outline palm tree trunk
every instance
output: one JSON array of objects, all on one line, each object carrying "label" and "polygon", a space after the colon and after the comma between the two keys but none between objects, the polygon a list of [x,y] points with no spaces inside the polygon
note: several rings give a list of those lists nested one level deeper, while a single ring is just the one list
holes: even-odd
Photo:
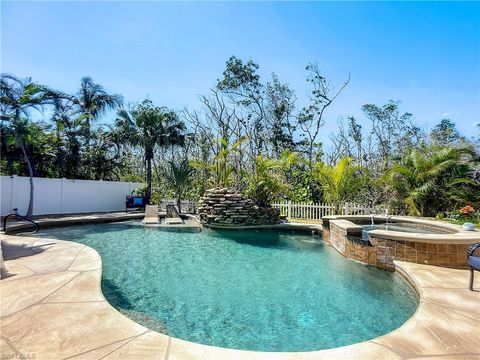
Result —
[{"label": "palm tree trunk", "polygon": [[27,163],[29,174],[30,180],[29,178],[30,184],[30,193],[29,204],[26,216],[28,217],[32,216],[33,212],[34,189],[33,180],[33,169],[30,160],[27,155],[24,144],[22,142],[21,148],[24,156]]},{"label": "palm tree trunk", "polygon": [[85,120],[85,132],[84,130],[85,137],[85,141],[87,149],[89,149],[91,137],[91,127],[90,114],[86,113],[87,116]]},{"label": "palm tree trunk", "polygon": [[147,161],[147,175],[146,173],[147,186],[146,195],[147,197],[151,197],[152,191],[152,171],[151,158],[148,158]]},{"label": "palm tree trunk", "polygon": [[178,212],[181,213],[181,196],[178,192],[177,197],[177,204]]},{"label": "palm tree trunk", "polygon": [[85,138],[85,149],[88,156],[84,162],[84,167],[85,179],[91,179],[91,115],[87,112],[87,117],[85,121],[85,132],[84,130]]}]

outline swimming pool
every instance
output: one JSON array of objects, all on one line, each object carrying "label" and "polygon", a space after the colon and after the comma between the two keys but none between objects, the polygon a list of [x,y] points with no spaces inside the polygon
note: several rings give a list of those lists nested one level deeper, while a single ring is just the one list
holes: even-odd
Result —
[{"label": "swimming pool", "polygon": [[296,232],[262,231],[221,231],[205,230],[199,233],[174,232],[139,226],[133,223],[124,223],[87,225],[42,230],[38,235],[79,242],[95,249],[100,253],[103,263],[102,289],[107,299],[118,309],[135,320],[154,330],[165,332],[175,337],[204,344],[241,349],[265,351],[304,351],[331,348],[367,340],[384,334],[402,325],[414,312],[418,304],[416,293],[400,275],[367,266],[345,259],[329,246],[324,245],[319,236]]}]

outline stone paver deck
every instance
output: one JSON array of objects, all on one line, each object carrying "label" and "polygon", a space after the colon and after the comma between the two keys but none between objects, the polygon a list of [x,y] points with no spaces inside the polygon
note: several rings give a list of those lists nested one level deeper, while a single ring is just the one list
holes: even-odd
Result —
[{"label": "stone paver deck", "polygon": [[1,301],[1,359],[22,358],[53,359],[271,359],[480,359],[480,275],[474,284],[478,290],[474,292],[467,291],[468,271],[451,269],[403,262],[396,262],[397,269],[413,283],[420,295],[420,304],[416,312],[403,326],[384,336],[368,341],[338,348],[311,352],[285,353],[252,352],[212,347],[189,342],[151,331],[122,315],[106,301],[101,291],[101,258],[95,250],[77,243],[40,238],[1,235],[8,274],[0,281]]}]

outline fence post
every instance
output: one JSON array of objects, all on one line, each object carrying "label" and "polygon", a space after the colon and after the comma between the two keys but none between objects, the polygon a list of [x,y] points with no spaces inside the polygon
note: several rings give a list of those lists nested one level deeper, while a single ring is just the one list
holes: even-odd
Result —
[{"label": "fence post", "polygon": [[349,215],[349,203],[347,202],[345,202],[345,215]]},{"label": "fence post", "polygon": [[11,178],[11,187],[10,200],[10,204],[9,213],[13,211],[13,208],[17,207],[18,209],[18,206],[15,206],[14,196],[17,192],[16,191],[16,181],[17,175],[12,175]]},{"label": "fence post", "polygon": [[65,178],[62,178],[61,180],[60,197],[60,214],[63,214],[63,204],[64,188],[64,184]]},{"label": "fence post", "polygon": [[288,200],[287,214],[287,218],[291,218],[291,200]]},{"label": "fence post", "polygon": [[102,199],[103,183],[102,179],[100,179],[98,183],[98,202],[99,212],[103,212],[103,203]]}]

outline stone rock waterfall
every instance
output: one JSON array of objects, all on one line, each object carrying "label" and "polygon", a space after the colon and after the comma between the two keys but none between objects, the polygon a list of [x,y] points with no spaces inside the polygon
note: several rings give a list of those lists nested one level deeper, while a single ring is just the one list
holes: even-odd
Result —
[{"label": "stone rock waterfall", "polygon": [[201,223],[207,225],[236,226],[267,225],[280,223],[280,214],[279,209],[268,207],[260,207],[251,199],[241,194],[227,188],[214,188],[206,191],[204,195],[201,199],[197,210]]}]

